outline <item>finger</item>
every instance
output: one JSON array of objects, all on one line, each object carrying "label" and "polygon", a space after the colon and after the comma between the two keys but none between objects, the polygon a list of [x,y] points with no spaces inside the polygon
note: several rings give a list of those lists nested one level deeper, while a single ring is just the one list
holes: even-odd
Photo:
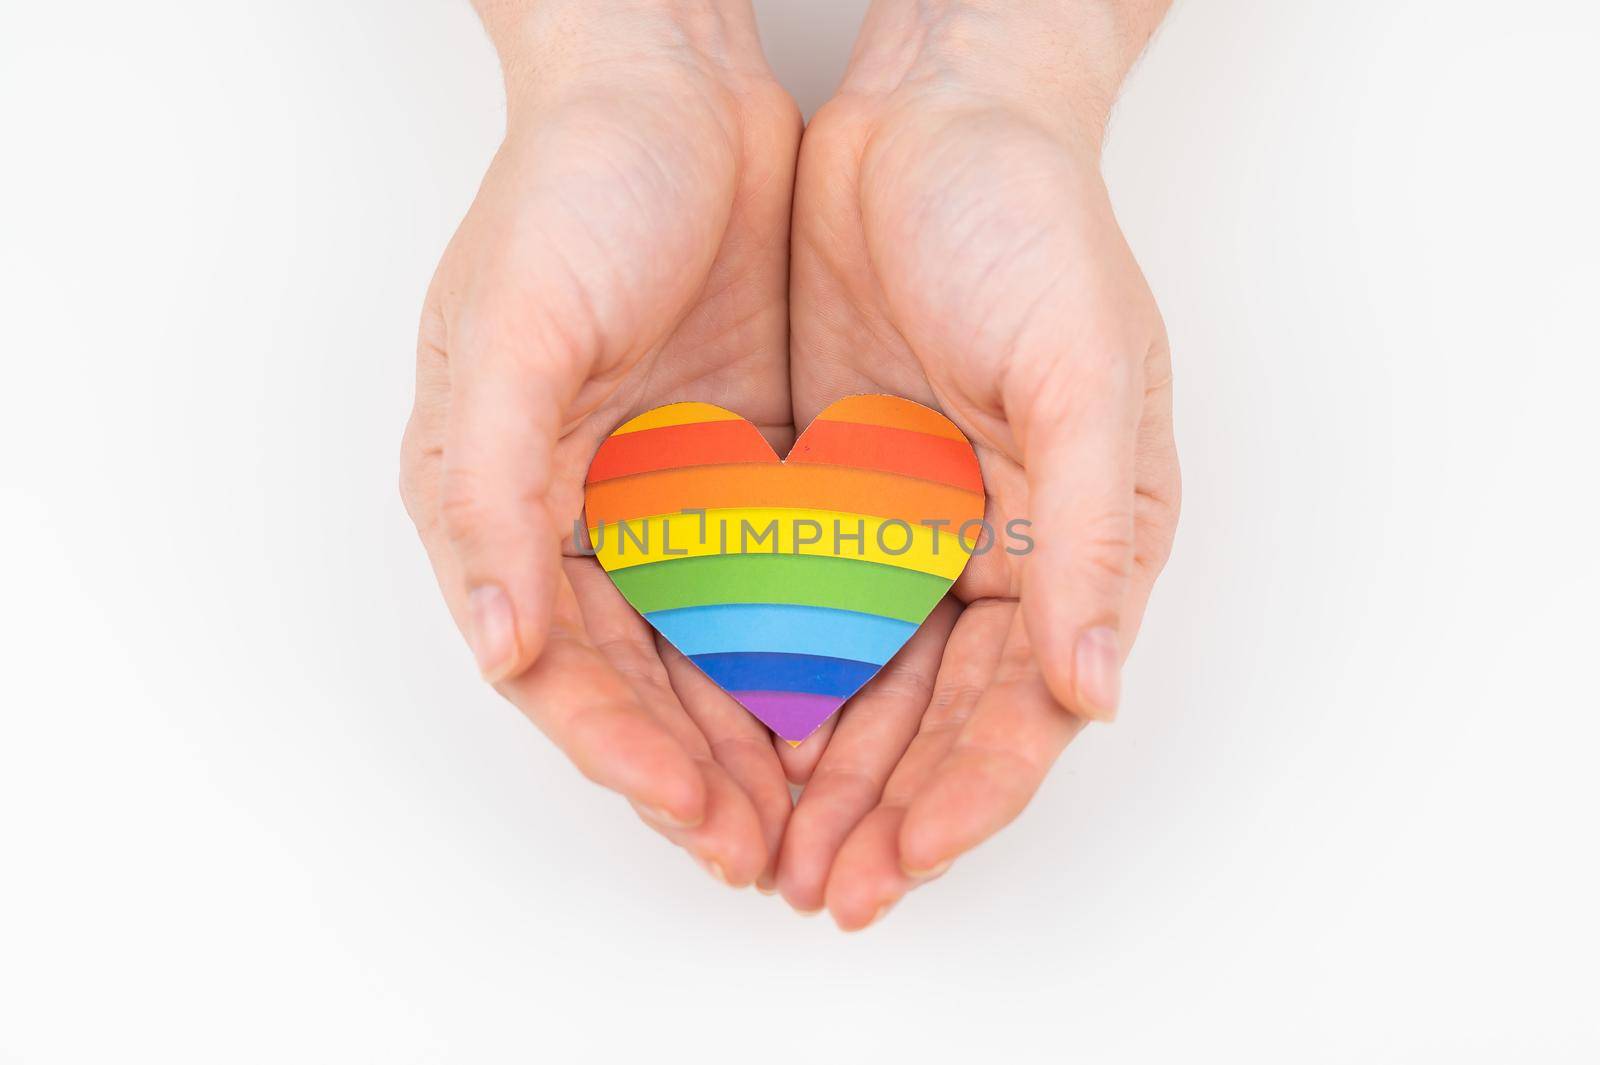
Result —
[{"label": "finger", "polygon": [[841,847],[827,882],[825,898],[826,906],[842,931],[859,931],[880,920],[914,885],[914,881],[903,872],[897,859],[896,842],[905,811],[900,807],[880,806],[866,815]]},{"label": "finger", "polygon": [[[714,746],[683,705],[660,654],[654,630],[630,606],[596,562],[588,557],[564,561],[564,569],[580,606],[589,639],[637,698],[644,709],[693,760],[704,784],[705,804],[703,820],[692,825],[661,816],[661,810],[639,809],[643,818],[692,854],[713,876],[734,886],[746,886],[766,868],[776,847],[766,841],[763,822],[746,791],[717,760]],[[750,744],[769,755],[768,772],[780,792],[786,816],[789,796],[762,730]]]},{"label": "finger", "polygon": [[1015,602],[1000,600],[970,604],[962,612],[947,643],[933,695],[918,732],[889,779],[879,806],[863,818],[843,843],[828,875],[824,901],[841,927],[849,930],[866,926],[879,917],[907,891],[943,872],[932,868],[912,877],[902,866],[899,850],[899,832],[906,808],[946,755],[997,669],[1007,632],[1017,614]]},{"label": "finger", "polygon": [[1012,622],[993,682],[986,688],[948,751],[911,799],[898,838],[900,866],[911,876],[925,876],[946,868],[951,861],[1013,820],[1028,803],[1058,755],[1085,722],[1056,702],[1040,673],[1026,627],[1019,620]]},{"label": "finger", "polygon": [[707,742],[712,757],[743,791],[757,816],[761,834],[761,859],[754,879],[758,888],[767,893],[774,888],[779,847],[793,806],[783,769],[774,750],[768,730],[667,641],[657,637],[658,646],[673,687],[690,719],[694,721]]},{"label": "finger", "polygon": [[[496,688],[555,742],[586,777],[625,796],[636,805],[648,809],[654,821],[688,827],[706,819],[706,791],[703,777],[684,742],[640,700],[638,692],[594,646],[569,575],[585,587],[585,569],[599,570],[592,559],[575,559],[558,584],[547,651],[536,668],[501,683]],[[458,559],[436,522],[423,515],[417,524],[450,612],[459,619],[466,612]],[[421,462],[417,476],[427,481],[438,463]],[[595,624],[606,627],[605,615],[594,611]]]},{"label": "finger", "polygon": [[708,817],[707,785],[700,767],[681,741],[642,703],[638,692],[589,639],[572,587],[564,578],[558,587],[546,649],[532,668],[499,684],[498,688],[561,748],[585,776],[647,809],[661,822],[684,827],[701,825]]},{"label": "finger", "polygon": [[1050,689],[1060,701],[1086,717],[1107,720],[1114,717],[1120,696],[1120,671],[1126,647],[1121,621],[1134,558],[1135,440],[1139,414],[1140,360],[1117,357],[1113,341],[1103,344],[1109,353],[1086,368],[1076,363],[1056,367],[1029,389],[1028,410],[1045,413],[1028,421],[1023,444],[1034,546],[1023,570],[1022,607]]},{"label": "finger", "polygon": [[826,751],[792,813],[779,858],[777,884],[786,901],[798,911],[810,913],[822,908],[828,872],[839,849],[856,824],[878,803],[885,782],[912,739],[928,705],[940,661],[959,610],[953,601],[942,602],[901,650],[847,705]]},{"label": "finger", "polygon": [[1010,627],[1017,615],[1017,604],[1012,600],[983,600],[963,607],[946,646],[931,698],[916,735],[894,769],[884,789],[882,804],[904,807],[909,804],[951,748],[985,689],[993,680]]},{"label": "finger", "polygon": [[1134,508],[1134,550],[1133,569],[1122,617],[1122,631],[1125,645],[1131,644],[1140,627],[1155,582],[1170,557],[1181,505],[1181,473],[1173,430],[1171,357],[1164,347],[1154,351],[1146,367],[1146,386],[1136,444],[1136,482]]},{"label": "finger", "polygon": [[521,673],[539,656],[547,627],[557,574],[560,537],[548,501],[566,384],[564,376],[540,350],[532,331],[506,325],[487,313],[462,312],[450,340],[451,403],[446,425],[439,507],[446,536],[459,561],[466,611],[466,634],[482,674],[493,682]]},{"label": "finger", "polygon": [[840,716],[837,712],[825,721],[799,744],[795,745],[779,736],[772,736],[772,743],[787,778],[793,784],[804,785],[810,778],[817,764],[830,743]]},{"label": "finger", "polygon": [[634,806],[641,817],[669,840],[687,851],[713,878],[731,887],[744,888],[755,882],[767,864],[768,853],[763,841],[761,824],[747,794],[727,770],[709,758],[698,760],[706,797],[704,818],[698,825],[687,827],[660,820],[654,811]]},{"label": "finger", "polygon": [[406,510],[426,542],[430,527],[436,524],[443,445],[450,398],[448,362],[444,350],[444,329],[441,312],[430,301],[425,307],[419,330],[414,403],[402,437],[400,460],[400,494]]}]

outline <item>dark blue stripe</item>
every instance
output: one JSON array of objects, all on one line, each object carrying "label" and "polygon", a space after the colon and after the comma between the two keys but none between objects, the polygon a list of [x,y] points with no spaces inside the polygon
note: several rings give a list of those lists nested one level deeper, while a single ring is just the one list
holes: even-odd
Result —
[{"label": "dark blue stripe", "polygon": [[877,664],[836,658],[798,654],[755,652],[733,652],[691,656],[691,660],[725,691],[785,691],[842,697],[850,696],[881,668]]}]

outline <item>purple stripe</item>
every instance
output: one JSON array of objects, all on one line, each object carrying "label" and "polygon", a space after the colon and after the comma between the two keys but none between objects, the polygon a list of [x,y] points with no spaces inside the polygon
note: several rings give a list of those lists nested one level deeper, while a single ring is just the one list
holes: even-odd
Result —
[{"label": "purple stripe", "polygon": [[733,697],[782,738],[790,742],[798,742],[810,734],[838,709],[844,701],[841,697],[782,691],[733,691]]}]

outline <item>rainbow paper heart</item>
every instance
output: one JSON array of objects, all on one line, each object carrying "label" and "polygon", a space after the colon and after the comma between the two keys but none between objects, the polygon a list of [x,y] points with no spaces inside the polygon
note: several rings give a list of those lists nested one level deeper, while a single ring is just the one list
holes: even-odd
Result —
[{"label": "rainbow paper heart", "polygon": [[984,512],[983,484],[976,456],[962,432],[941,414],[908,400],[876,395],[846,398],[831,405],[801,434],[787,461],[780,460],[753,424],[731,412],[705,403],[678,403],[656,408],[619,426],[601,446],[588,472],[585,490],[586,522],[598,559],[630,604],[710,678],[782,738],[797,744],[829,717],[903,646],[963,571]]}]

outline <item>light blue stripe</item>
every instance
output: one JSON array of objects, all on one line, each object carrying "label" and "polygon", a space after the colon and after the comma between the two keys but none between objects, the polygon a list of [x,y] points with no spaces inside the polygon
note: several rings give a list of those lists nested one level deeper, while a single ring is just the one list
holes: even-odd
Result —
[{"label": "light blue stripe", "polygon": [[688,656],[744,652],[801,654],[868,662],[878,665],[886,663],[918,628],[910,622],[863,613],[822,607],[763,604],[732,604],[682,608],[652,612],[644,616],[675,646]]}]

